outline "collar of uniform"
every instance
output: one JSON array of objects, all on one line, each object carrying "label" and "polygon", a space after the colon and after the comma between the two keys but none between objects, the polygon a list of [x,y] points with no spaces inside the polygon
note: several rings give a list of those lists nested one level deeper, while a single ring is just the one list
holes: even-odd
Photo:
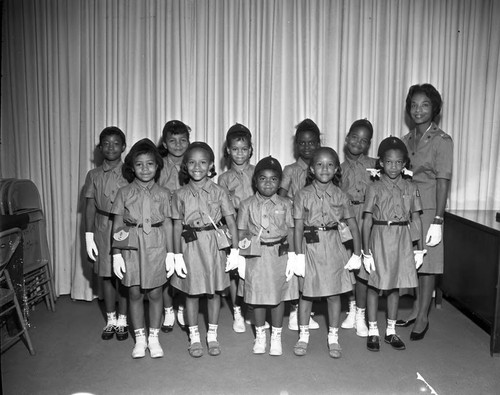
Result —
[{"label": "collar of uniform", "polygon": [[188,183],[187,186],[193,195],[196,195],[200,191],[202,190],[208,193],[209,193],[212,185],[212,181],[207,177],[205,180],[205,181],[200,187],[196,186],[191,182]]},{"label": "collar of uniform", "polygon": [[102,168],[103,166],[103,171],[106,172],[113,170],[116,172],[121,169],[121,166],[123,162],[119,161],[116,165],[113,166],[111,165],[105,160],[103,163]]},{"label": "collar of uniform", "polygon": [[296,164],[304,170],[307,170],[309,166],[309,164],[304,161],[301,157],[299,157],[296,163],[298,163]]},{"label": "collar of uniform", "polygon": [[400,190],[404,190],[405,188],[405,182],[402,176],[395,182],[394,182],[385,174],[381,174],[381,180],[387,187],[391,189],[395,186],[399,188]]},{"label": "collar of uniform", "polygon": [[325,193],[326,194],[330,197],[333,195],[334,187],[334,186],[333,182],[329,182],[326,187],[327,188],[323,188],[319,187],[319,183],[317,180],[313,180],[312,184],[315,189],[316,193],[318,197],[322,197]]},{"label": "collar of uniform", "polygon": [[277,193],[276,193],[269,198],[267,198],[261,195],[260,192],[256,191],[255,195],[257,199],[260,203],[272,202],[273,204],[277,204],[278,200],[278,197]]},{"label": "collar of uniform", "polygon": [[[421,140],[427,135],[426,139],[430,139],[432,135],[437,133],[440,132],[440,128],[433,122],[432,121],[428,128],[424,133],[422,136]],[[415,127],[412,131],[412,132],[410,135],[410,140],[412,139],[416,139],[416,136],[417,130]]]},{"label": "collar of uniform", "polygon": [[366,162],[367,158],[367,157],[365,154],[361,154],[357,159],[353,159],[349,158],[346,156],[346,161],[349,166],[353,167],[359,164],[363,164]]},{"label": "collar of uniform", "polygon": [[150,192],[154,187],[156,184],[156,183],[153,178],[153,180],[151,180],[146,184],[141,183],[137,178],[134,179],[134,183],[138,189],[142,190],[146,190]]},{"label": "collar of uniform", "polygon": [[[177,168],[177,166],[175,162],[171,159],[170,155],[166,155],[168,156],[164,157],[164,163],[170,165],[168,166],[173,167]],[[179,165],[180,167],[180,164]]]}]

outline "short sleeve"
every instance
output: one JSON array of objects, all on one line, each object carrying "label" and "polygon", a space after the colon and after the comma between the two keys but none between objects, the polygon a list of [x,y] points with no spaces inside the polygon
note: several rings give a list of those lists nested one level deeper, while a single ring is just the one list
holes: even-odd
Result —
[{"label": "short sleeve", "polygon": [[291,183],[292,181],[291,174],[291,170],[289,166],[285,166],[285,167],[282,174],[282,178],[281,182],[280,187],[281,188],[288,191],[290,190]]},{"label": "short sleeve", "polygon": [[112,206],[110,213],[117,215],[124,215],[125,208],[124,205],[124,200],[125,202],[124,195],[124,188],[120,188],[117,193],[115,199],[115,200]]},{"label": "short sleeve", "polygon": [[343,218],[346,219],[355,217],[355,214],[349,199],[346,193],[342,192],[342,196],[343,214]]},{"label": "short sleeve", "polygon": [[373,213],[376,200],[376,189],[373,185],[369,185],[366,191],[365,200],[365,202],[363,208],[363,212],[366,212]]},{"label": "short sleeve", "polygon": [[419,191],[416,185],[412,184],[412,200],[411,211],[414,212],[418,212],[423,210],[423,206],[421,200]]},{"label": "short sleeve", "polygon": [[84,185],[83,190],[83,194],[85,198],[95,198],[95,190],[92,176],[91,175],[91,171],[89,171],[86,176],[85,184]]},{"label": "short sleeve", "polygon": [[450,180],[452,176],[453,154],[453,142],[450,136],[443,132],[443,135],[435,140],[437,145],[435,157],[435,169],[436,178],[441,178]]},{"label": "short sleeve", "polygon": [[229,193],[226,188],[223,188],[222,192],[221,193],[221,210],[222,216],[226,216],[233,215],[235,214],[235,210],[229,196]]},{"label": "short sleeve", "polygon": [[293,228],[294,226],[293,211],[293,207],[292,203],[288,200],[287,199],[284,203],[284,205],[286,209],[285,219],[286,223],[289,228]]}]

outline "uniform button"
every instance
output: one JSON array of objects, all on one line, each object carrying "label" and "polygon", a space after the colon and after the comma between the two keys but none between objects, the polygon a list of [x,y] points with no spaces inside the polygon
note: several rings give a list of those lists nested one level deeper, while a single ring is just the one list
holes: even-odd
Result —
[{"label": "uniform button", "polygon": [[270,233],[270,231],[268,230],[265,232]]},{"label": "uniform button", "polygon": [[151,222],[150,221],[150,219],[148,218],[144,221],[147,223]]}]

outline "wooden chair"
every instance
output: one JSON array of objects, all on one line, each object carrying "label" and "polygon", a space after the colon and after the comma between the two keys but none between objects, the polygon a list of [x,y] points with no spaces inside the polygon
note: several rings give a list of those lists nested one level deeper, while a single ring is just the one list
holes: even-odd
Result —
[{"label": "wooden chair", "polygon": [[[31,355],[34,355],[35,353],[22,312],[15,290],[8,271],[7,267],[20,242],[22,234],[20,228],[13,228],[8,230],[0,232],[0,316],[2,320],[1,349],[2,354],[8,348],[24,337],[26,344]],[[15,311],[19,323],[19,328],[14,328],[12,334],[2,329],[8,325],[3,318]]]}]

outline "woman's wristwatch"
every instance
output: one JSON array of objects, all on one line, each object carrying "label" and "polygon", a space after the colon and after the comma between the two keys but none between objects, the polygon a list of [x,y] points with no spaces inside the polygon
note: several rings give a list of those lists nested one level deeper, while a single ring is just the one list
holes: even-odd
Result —
[{"label": "woman's wristwatch", "polygon": [[442,224],[444,223],[444,218],[439,216],[435,216],[433,220],[433,224],[443,225]]}]

